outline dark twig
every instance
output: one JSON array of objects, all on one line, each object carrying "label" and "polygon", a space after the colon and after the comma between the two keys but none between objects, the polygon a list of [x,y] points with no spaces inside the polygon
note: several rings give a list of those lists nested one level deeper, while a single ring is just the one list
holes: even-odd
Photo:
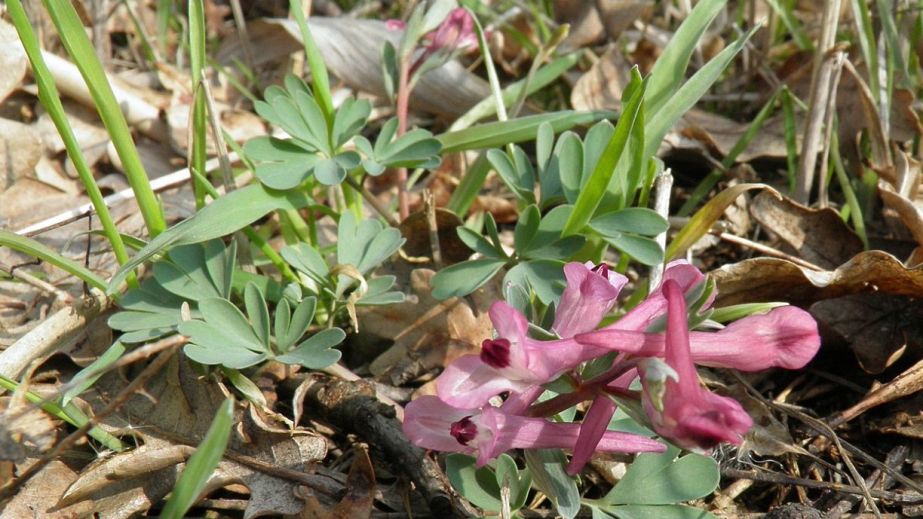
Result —
[{"label": "dark twig", "polygon": [[[852,494],[861,496],[864,490],[854,485],[847,485],[831,482],[792,477],[785,474],[770,471],[742,470],[730,468],[721,468],[722,476],[739,479],[747,479],[759,482],[786,485],[802,486],[806,488],[819,489]],[[873,497],[893,502],[906,504],[923,502],[923,494],[915,493],[904,493],[870,489],[869,493]]]},{"label": "dark twig", "polygon": [[[310,385],[306,391],[305,408],[308,412],[317,413],[321,419],[343,430],[357,435],[372,447],[372,454],[390,463],[395,469],[403,472],[417,486],[435,517],[474,517],[478,515],[471,507],[450,485],[446,477],[435,461],[422,449],[411,444],[402,433],[400,424],[395,418],[394,409],[376,400],[374,388],[364,380],[350,381],[315,377],[316,382]],[[288,383],[301,383],[296,378]]]}]

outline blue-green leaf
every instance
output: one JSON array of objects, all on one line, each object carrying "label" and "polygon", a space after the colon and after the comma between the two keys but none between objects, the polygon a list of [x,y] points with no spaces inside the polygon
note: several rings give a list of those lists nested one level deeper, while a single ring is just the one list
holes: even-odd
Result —
[{"label": "blue-green leaf", "polygon": [[442,300],[455,296],[460,297],[471,293],[491,279],[505,264],[506,260],[488,259],[476,259],[455,264],[441,270],[433,277],[432,282],[433,289],[432,294],[434,298]]}]

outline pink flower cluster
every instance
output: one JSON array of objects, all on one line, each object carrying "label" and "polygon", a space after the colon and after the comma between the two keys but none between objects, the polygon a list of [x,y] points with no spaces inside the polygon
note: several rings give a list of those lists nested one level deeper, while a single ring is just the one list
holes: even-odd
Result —
[{"label": "pink flower cluster", "polygon": [[[753,422],[737,401],[711,392],[700,384],[694,364],[754,371],[775,367],[794,369],[804,366],[816,353],[820,345],[816,322],[805,310],[787,306],[741,319],[716,332],[689,332],[686,298],[705,278],[699,270],[683,261],[667,264],[662,285],[615,323],[597,330],[599,323],[612,309],[627,278],[601,265],[570,263],[563,267],[567,284],[559,303],[552,329],[560,339],[544,341],[529,337],[527,318],[505,302],[495,302],[488,312],[498,337],[483,341],[481,354],[464,356],[449,365],[436,381],[437,396],[423,396],[407,405],[403,431],[414,444],[429,449],[475,455],[480,466],[507,450],[518,448],[562,448],[574,451],[567,472],[578,473],[595,451],[661,452],[665,445],[647,437],[607,430],[616,407],[612,395],[639,399],[653,429],[662,437],[687,449],[708,450],[722,442],[739,444]],[[616,352],[615,360],[607,372],[582,381],[576,370],[582,363]],[[545,418],[583,401],[592,401],[581,423],[557,423]],[[538,403],[544,385],[562,376],[568,376],[575,390]],[[650,328],[666,317],[666,332],[649,332]],[[639,375],[643,387],[640,395],[628,387]]]},{"label": "pink flower cluster", "polygon": [[[435,30],[424,35],[423,39],[426,44],[414,59],[412,68],[415,69],[432,56],[441,53],[451,54],[457,51],[465,51],[476,48],[478,44],[477,38],[474,28],[474,20],[469,11],[463,8],[456,8],[451,11]],[[406,24],[400,20],[393,19],[386,22],[386,27],[393,31],[406,29]]]}]

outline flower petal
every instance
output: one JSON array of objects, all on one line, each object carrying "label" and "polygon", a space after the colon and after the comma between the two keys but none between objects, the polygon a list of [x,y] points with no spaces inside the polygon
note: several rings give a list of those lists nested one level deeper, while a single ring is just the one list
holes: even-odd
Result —
[{"label": "flower petal", "polygon": [[599,443],[607,429],[611,419],[616,409],[616,404],[609,397],[602,395],[594,399],[580,427],[578,438],[573,450],[573,455],[566,469],[568,474],[573,475],[579,473],[595,452]]},{"label": "flower petal", "polygon": [[451,406],[441,400],[437,396],[427,395],[418,398],[407,404],[405,408],[403,427],[403,432],[413,444],[423,448],[449,452],[467,452],[471,450],[466,448],[450,435],[451,424],[465,417],[480,412],[476,410],[460,409]]},{"label": "flower petal", "polygon": [[496,370],[483,362],[478,355],[466,355],[456,360],[447,366],[445,370],[436,380],[436,386],[438,397],[452,406],[464,408],[476,408],[485,404],[494,396],[507,391],[523,391],[533,385],[527,382],[514,381],[505,377]]}]

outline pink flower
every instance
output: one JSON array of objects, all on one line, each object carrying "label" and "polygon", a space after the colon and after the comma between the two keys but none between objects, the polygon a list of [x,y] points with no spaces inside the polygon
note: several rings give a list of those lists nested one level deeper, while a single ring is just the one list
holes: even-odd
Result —
[{"label": "pink flower", "polygon": [[752,419],[735,400],[715,394],[703,388],[699,383],[690,348],[686,303],[680,285],[675,280],[666,280],[662,288],[668,304],[665,356],[666,367],[658,366],[657,361],[647,360],[640,364],[641,378],[644,389],[643,396],[643,405],[657,432],[685,448],[696,448],[709,449],[722,442],[738,444],[752,425]]},{"label": "pink flower", "polygon": [[555,320],[552,328],[560,337],[570,338],[579,333],[594,330],[614,305],[620,291],[629,280],[624,276],[610,271],[605,263],[595,267],[590,261],[585,264],[573,262],[564,265],[564,272],[567,283],[556,310]]},{"label": "pink flower", "polygon": [[[579,424],[556,423],[540,418],[525,417],[507,413],[501,408],[486,406],[482,409],[470,409],[453,407],[434,396],[423,396],[409,403],[406,408],[403,427],[404,433],[415,445],[428,449],[450,452],[458,452],[476,456],[479,467],[506,451],[517,448],[532,449],[560,448],[573,449],[578,440]],[[595,450],[613,452],[664,452],[665,446],[654,440],[631,434],[607,431],[602,436]]]},{"label": "pink flower", "polygon": [[[506,303],[501,301],[494,303],[488,311],[499,338],[484,340],[480,355],[463,356],[447,366],[436,382],[437,393],[442,400],[456,407],[478,407],[486,403],[491,397],[507,391],[518,393],[548,382],[586,361],[608,353],[607,349],[578,343],[570,338],[551,341],[538,341],[527,336],[528,322],[520,312]],[[657,338],[633,331],[617,331],[618,343],[636,350],[644,349],[645,341]]]},{"label": "pink flower", "polygon": [[430,54],[441,50],[452,51],[472,48],[478,45],[477,39],[474,29],[474,21],[469,12],[463,8],[454,8],[431,35],[431,41],[427,49]]}]

